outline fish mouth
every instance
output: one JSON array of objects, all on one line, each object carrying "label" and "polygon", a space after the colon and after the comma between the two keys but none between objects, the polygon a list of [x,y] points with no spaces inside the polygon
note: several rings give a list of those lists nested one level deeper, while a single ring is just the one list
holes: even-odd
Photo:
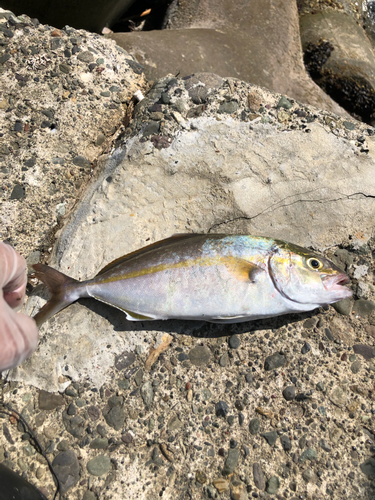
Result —
[{"label": "fish mouth", "polygon": [[338,291],[346,294],[344,295],[348,297],[352,296],[352,291],[343,285],[345,285],[350,282],[349,278],[345,273],[341,273],[333,276],[331,275],[321,277],[324,286],[327,291]]}]

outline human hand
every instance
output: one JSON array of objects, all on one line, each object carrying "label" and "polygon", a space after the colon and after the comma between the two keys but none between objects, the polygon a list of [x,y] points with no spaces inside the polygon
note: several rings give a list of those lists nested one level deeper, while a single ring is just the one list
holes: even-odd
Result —
[{"label": "human hand", "polygon": [[27,280],[26,271],[26,261],[10,245],[0,242],[0,372],[18,365],[24,361],[36,349],[38,340],[38,331],[35,321],[31,318],[23,314],[17,314],[15,309],[21,307],[24,299]]}]

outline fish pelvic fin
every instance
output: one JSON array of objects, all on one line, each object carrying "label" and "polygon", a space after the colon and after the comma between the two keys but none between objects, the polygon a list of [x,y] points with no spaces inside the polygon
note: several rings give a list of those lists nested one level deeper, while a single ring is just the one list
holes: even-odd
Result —
[{"label": "fish pelvic fin", "polygon": [[47,320],[79,298],[78,292],[72,293],[73,289],[77,287],[80,282],[44,264],[37,264],[32,266],[35,271],[35,277],[44,283],[52,294],[52,296],[48,302],[43,306],[37,314],[33,317],[38,327]]}]

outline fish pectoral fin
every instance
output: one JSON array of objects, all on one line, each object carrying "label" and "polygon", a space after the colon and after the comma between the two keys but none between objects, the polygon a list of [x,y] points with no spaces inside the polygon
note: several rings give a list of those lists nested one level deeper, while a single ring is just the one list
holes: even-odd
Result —
[{"label": "fish pectoral fin", "polygon": [[220,261],[222,261],[230,273],[234,276],[240,281],[243,281],[253,283],[256,281],[256,278],[259,273],[264,272],[264,270],[255,264],[244,259],[233,257],[225,257]]}]

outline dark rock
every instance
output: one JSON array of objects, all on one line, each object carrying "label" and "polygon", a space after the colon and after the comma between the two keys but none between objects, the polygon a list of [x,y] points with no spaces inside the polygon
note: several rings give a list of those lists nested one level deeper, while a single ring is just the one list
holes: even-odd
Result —
[{"label": "dark rock", "polygon": [[71,403],[68,408],[67,413],[70,416],[76,415],[77,411],[77,409],[75,405],[73,404],[75,403]]},{"label": "dark rock", "polygon": [[277,105],[277,109],[283,108],[285,109],[289,109],[292,107],[292,103],[284,96],[282,96],[279,101]]},{"label": "dark rock", "polygon": [[229,357],[227,353],[225,353],[220,357],[219,361],[219,365],[222,367],[228,366],[227,365],[229,361]]},{"label": "dark rock", "polygon": [[101,476],[107,473],[111,470],[112,467],[110,458],[104,455],[99,455],[87,462],[87,471],[92,475],[100,477]]},{"label": "dark rock", "polygon": [[85,422],[83,418],[81,416],[77,415],[73,417],[68,416],[66,411],[64,411],[62,415],[63,422],[66,429],[72,436],[78,438],[82,438],[84,434]]},{"label": "dark rock", "polygon": [[62,72],[60,73],[69,74],[71,69],[69,65],[65,63],[61,63],[59,66],[59,70]]},{"label": "dark rock", "polygon": [[122,396],[118,396],[114,395],[115,396],[111,396],[108,400],[108,404],[110,408],[112,408],[117,407],[122,405],[124,401],[124,399]]},{"label": "dark rock", "polygon": [[83,62],[88,63],[90,63],[94,61],[94,55],[89,51],[83,51],[78,54],[77,59],[78,59]]},{"label": "dark rock", "polygon": [[254,418],[250,420],[249,425],[249,430],[252,435],[254,435],[258,433],[260,429],[260,421],[258,418]]},{"label": "dark rock", "polygon": [[88,446],[92,449],[106,449],[108,446],[108,439],[106,438],[100,437],[102,438],[96,438],[90,442],[90,446]]},{"label": "dark rock", "polygon": [[260,464],[256,462],[256,463],[253,464],[253,473],[254,483],[257,488],[261,491],[264,491],[266,486],[265,478]]},{"label": "dark rock", "polygon": [[254,379],[253,375],[251,373],[247,373],[245,376],[245,379],[247,383],[252,383]]},{"label": "dark rock", "polygon": [[234,101],[229,101],[221,104],[220,104],[219,108],[218,113],[225,113],[232,114],[236,112],[238,110],[239,106],[238,102]]},{"label": "dark rock", "polygon": [[331,447],[328,442],[324,439],[322,439],[319,441],[319,445],[324,451],[328,452],[332,451]]},{"label": "dark rock", "polygon": [[65,402],[64,397],[58,394],[49,393],[49,392],[42,390],[39,393],[38,404],[39,402],[39,409],[42,410],[52,410],[56,408],[65,404]]},{"label": "dark rock", "polygon": [[311,345],[308,343],[306,341],[301,350],[302,355],[303,354],[307,354],[311,349]]},{"label": "dark rock", "polygon": [[73,157],[73,164],[82,168],[89,168],[91,167],[91,163],[87,158],[80,155]]},{"label": "dark rock", "polygon": [[361,367],[361,363],[358,359],[357,361],[353,362],[351,366],[351,370],[353,374],[357,374],[360,371]]},{"label": "dark rock", "polygon": [[314,461],[312,460],[316,460],[317,456],[317,453],[313,448],[309,447],[303,452],[299,458],[299,462],[302,463],[303,463],[307,460]]},{"label": "dark rock", "polygon": [[316,325],[316,318],[309,318],[303,323],[303,327],[307,329],[311,329],[315,327]]},{"label": "dark rock", "polygon": [[334,341],[334,336],[332,334],[331,330],[329,328],[325,328],[324,333],[325,331],[326,338],[331,341]]},{"label": "dark rock", "polygon": [[267,372],[268,371],[274,370],[283,366],[284,366],[285,362],[286,361],[284,356],[278,353],[274,353],[265,359],[264,368]]},{"label": "dark rock", "polygon": [[289,452],[291,449],[292,448],[292,444],[290,438],[285,434],[284,434],[280,437],[280,441],[283,448],[285,452]]},{"label": "dark rock", "polygon": [[353,310],[356,316],[357,315],[363,317],[367,316],[372,313],[375,309],[375,303],[370,300],[362,299],[360,299],[355,301],[353,306]]},{"label": "dark rock", "polygon": [[59,479],[62,488],[61,493],[64,494],[71,488],[76,485],[79,479],[79,475],[80,469],[78,461],[75,452],[72,450],[67,450],[59,453],[54,459],[52,463],[55,472]]},{"label": "dark rock", "polygon": [[195,346],[189,353],[189,358],[192,364],[196,366],[206,366],[210,361],[212,356],[211,352],[209,348],[205,346]]},{"label": "dark rock", "polygon": [[25,188],[21,185],[19,184],[15,184],[11,194],[10,199],[20,200],[24,198],[25,198],[26,194]]},{"label": "dark rock", "polygon": [[333,307],[339,314],[348,316],[351,314],[352,308],[352,300],[349,298],[347,298],[332,304]]},{"label": "dark rock", "polygon": [[371,457],[368,459],[360,465],[360,468],[363,473],[367,476],[371,478],[375,478],[375,459]]},{"label": "dark rock", "polygon": [[134,352],[131,352],[125,351],[119,355],[115,357],[115,365],[116,369],[120,371],[125,369],[133,364],[135,360],[135,356]]},{"label": "dark rock", "polygon": [[158,133],[160,128],[160,122],[156,121],[150,121],[145,127],[143,131],[143,137],[147,137],[152,136]]},{"label": "dark rock", "polygon": [[357,344],[353,346],[353,349],[355,353],[361,355],[364,359],[369,360],[375,357],[375,348],[371,346],[361,344]]},{"label": "dark rock", "polygon": [[271,476],[267,482],[266,490],[268,494],[272,495],[276,494],[277,491],[280,486],[280,479],[276,476]]},{"label": "dark rock", "polygon": [[224,466],[222,473],[225,476],[230,474],[234,471],[238,464],[240,453],[238,448],[233,448],[235,449],[229,449],[228,454],[228,455],[225,461]]},{"label": "dark rock", "polygon": [[232,335],[229,339],[229,346],[233,349],[238,349],[238,348],[240,345],[240,339],[238,335]]},{"label": "dark rock", "polygon": [[189,357],[186,353],[179,353],[177,357],[177,359],[181,362],[186,360],[190,358]]},{"label": "dark rock", "polygon": [[275,442],[276,443],[278,436],[277,432],[275,431],[269,431],[271,432],[263,433],[261,434],[262,438],[263,436],[267,442],[270,446],[274,446]]},{"label": "dark rock", "polygon": [[89,417],[92,421],[95,421],[99,419],[100,415],[100,409],[96,406],[92,405],[87,408],[87,412]]},{"label": "dark rock", "polygon": [[216,416],[225,418],[228,414],[229,412],[229,408],[226,402],[222,401],[219,401],[219,402],[215,404],[215,412]]},{"label": "dark rock", "polygon": [[140,392],[141,392],[141,396],[144,402],[145,406],[150,406],[153,400],[154,394],[152,384],[150,381],[148,381],[142,385]]},{"label": "dark rock", "polygon": [[108,413],[104,415],[104,417],[108,425],[118,431],[122,428],[124,424],[125,418],[124,410],[120,407],[116,406],[111,409]]},{"label": "dark rock", "polygon": [[285,400],[290,401],[294,399],[295,397],[296,392],[295,391],[295,387],[293,386],[287,386],[283,391],[283,393],[282,393]]},{"label": "dark rock", "polygon": [[129,444],[133,442],[133,437],[131,433],[129,432],[127,432],[121,436],[121,440],[126,444]]},{"label": "dark rock", "polygon": [[30,158],[24,161],[24,166],[29,168],[32,167],[36,164],[36,159],[32,157],[33,158]]}]

